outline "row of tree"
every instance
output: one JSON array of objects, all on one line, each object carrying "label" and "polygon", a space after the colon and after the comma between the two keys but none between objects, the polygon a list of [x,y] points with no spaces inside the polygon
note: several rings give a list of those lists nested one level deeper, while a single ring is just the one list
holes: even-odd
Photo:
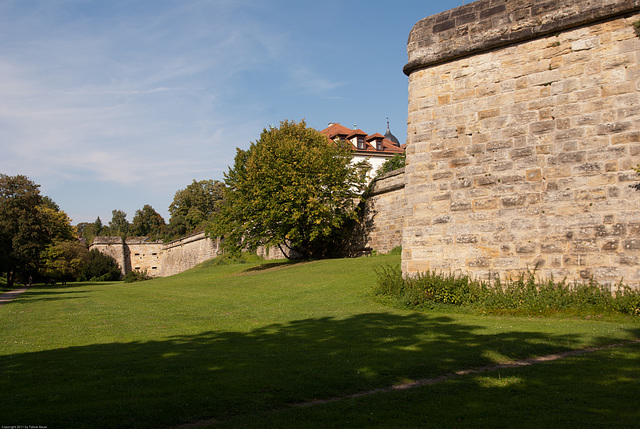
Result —
[{"label": "row of tree", "polygon": [[[0,174],[0,274],[5,274],[7,286],[12,287],[17,281],[28,283],[36,278],[77,279],[83,274],[94,276],[85,271],[94,269],[96,265],[107,264],[113,275],[116,265],[118,278],[120,270],[114,260],[103,255],[92,254],[77,238],[77,231],[66,214],[53,200],[40,194],[39,186],[23,175],[11,176]],[[98,270],[101,277],[105,272]]]},{"label": "row of tree", "polygon": [[219,205],[224,197],[224,183],[214,180],[194,181],[184,189],[177,191],[171,204],[169,210],[171,216],[168,225],[160,214],[151,205],[145,204],[143,208],[136,211],[131,223],[127,219],[127,213],[121,210],[113,210],[111,220],[106,226],[99,217],[93,223],[81,223],[77,225],[79,236],[91,243],[96,236],[119,236],[123,238],[133,236],[148,236],[152,239],[162,239],[166,241],[180,237],[198,231],[203,231],[212,222],[215,215],[219,210]]},{"label": "row of tree", "polygon": [[[351,146],[338,141],[332,143],[316,130],[307,127],[305,122],[282,121],[279,128],[270,127],[262,132],[259,139],[246,150],[238,149],[233,165],[225,175],[225,182],[209,180],[194,181],[184,189],[177,191],[169,208],[171,216],[168,224],[149,204],[137,210],[130,224],[127,220],[127,213],[113,209],[111,221],[105,226],[98,217],[94,223],[82,223],[73,228],[66,214],[49,198],[41,196],[37,185],[24,176],[0,176],[0,272],[8,273],[8,282],[13,283],[17,272],[55,272],[77,277],[87,265],[88,254],[75,238],[82,237],[89,243],[98,235],[127,236],[148,236],[154,239],[173,239],[198,230],[206,230],[208,234],[222,238],[222,247],[231,251],[252,250],[260,246],[280,246],[286,255],[307,258],[325,257],[346,236],[358,218],[366,182],[367,165],[352,163]],[[389,167],[394,169],[401,159],[394,159]]]}]

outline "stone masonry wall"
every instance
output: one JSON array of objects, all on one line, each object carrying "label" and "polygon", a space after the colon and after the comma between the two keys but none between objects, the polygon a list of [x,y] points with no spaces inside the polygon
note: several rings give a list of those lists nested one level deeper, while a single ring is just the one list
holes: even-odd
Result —
[{"label": "stone masonry wall", "polygon": [[636,286],[640,285],[640,192],[630,187],[640,179],[632,168],[640,163],[640,41],[632,25],[640,19],[640,0],[482,0],[421,20],[412,30],[408,44],[409,63],[404,68],[409,77],[408,139],[405,193],[408,207],[404,225],[402,266],[405,276],[431,269],[467,273],[482,279],[507,278],[536,267],[541,278],[595,279],[606,284],[621,281]]},{"label": "stone masonry wall", "polygon": [[160,272],[162,277],[173,275],[187,270],[205,261],[217,257],[219,250],[219,240],[213,240],[209,237],[206,237],[204,231],[184,238],[167,243],[163,247],[163,255],[162,268]]},{"label": "stone masonry wall", "polygon": [[381,253],[387,253],[394,248],[402,245],[403,229],[403,224],[406,208],[406,202],[404,192],[405,182],[404,169],[399,169],[386,174],[372,182],[372,189],[365,202],[364,222],[366,231],[365,248],[371,249]]},{"label": "stone masonry wall", "polygon": [[125,272],[135,271],[142,272],[146,272],[149,277],[160,277],[163,264],[163,243],[160,241],[148,241],[147,237],[132,237],[125,240],[125,255],[127,256]]},{"label": "stone masonry wall", "polygon": [[126,270],[128,258],[125,251],[124,241],[121,237],[99,236],[94,238],[92,245],[90,246],[90,250],[95,249],[106,255],[113,257],[116,261],[121,269],[123,275],[126,275]]},{"label": "stone masonry wall", "polygon": [[124,240],[119,237],[112,237],[98,236],[94,240],[89,249],[97,249],[102,253],[113,257],[120,267],[123,275],[133,270],[141,271],[146,271],[149,276],[154,277],[160,276],[162,264],[162,250],[163,246],[162,242],[148,241],[148,237],[134,237]]}]

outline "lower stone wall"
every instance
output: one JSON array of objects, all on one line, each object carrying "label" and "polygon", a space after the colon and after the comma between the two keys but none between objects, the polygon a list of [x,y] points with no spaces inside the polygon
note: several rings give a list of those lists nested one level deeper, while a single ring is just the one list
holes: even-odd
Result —
[{"label": "lower stone wall", "polygon": [[381,253],[387,253],[394,248],[402,245],[403,235],[403,224],[407,208],[404,190],[405,184],[404,167],[386,174],[372,182],[371,191],[366,199],[364,215],[365,243],[365,248]]},{"label": "lower stone wall", "polygon": [[184,238],[167,243],[163,247],[162,268],[160,272],[162,277],[173,275],[187,270],[207,260],[214,258],[218,255],[220,248],[218,239],[214,240],[206,236],[204,231]]},{"label": "lower stone wall", "polygon": [[90,247],[90,250],[96,249],[103,254],[114,258],[118,264],[121,270],[123,276],[127,273],[127,266],[131,267],[128,261],[128,256],[126,256],[124,240],[120,237],[102,236],[94,237],[94,240]]},{"label": "lower stone wall", "polygon": [[136,237],[125,240],[125,256],[129,255],[125,260],[125,272],[135,271],[140,272],[146,272],[149,277],[157,277],[162,276],[161,272],[163,264],[162,257],[163,247],[163,243],[159,242],[140,240]]}]

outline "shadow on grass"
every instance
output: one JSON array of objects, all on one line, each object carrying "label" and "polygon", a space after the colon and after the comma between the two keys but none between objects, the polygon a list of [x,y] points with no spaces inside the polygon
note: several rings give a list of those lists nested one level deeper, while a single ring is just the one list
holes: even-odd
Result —
[{"label": "shadow on grass", "polygon": [[[29,288],[24,292],[15,296],[13,300],[4,305],[17,304],[24,304],[36,301],[44,301],[61,300],[78,299],[82,298],[81,294],[86,294],[90,291],[85,287],[93,283],[80,282],[75,283],[70,283],[66,285],[46,285],[36,284]],[[77,288],[83,288],[85,289],[75,290]]]},{"label": "shadow on grass", "polygon": [[32,290],[27,290],[26,292],[16,297],[14,302],[24,304],[39,301],[67,300],[74,299],[81,299],[83,294],[89,293],[87,290],[71,291],[39,290],[36,291]]},{"label": "shadow on grass", "polygon": [[[51,427],[156,427],[212,418],[221,419],[254,414],[300,402],[345,395],[388,385],[410,379],[419,379],[450,373],[457,370],[495,364],[496,358],[514,360],[568,350],[579,345],[581,339],[573,335],[552,335],[533,332],[507,332],[496,334],[483,334],[482,327],[459,324],[449,317],[432,317],[422,314],[400,315],[378,313],[358,315],[344,319],[325,318],[307,319],[272,325],[248,332],[205,332],[195,335],[169,337],[160,341],[99,344],[4,356],[0,356],[0,390],[5,398],[0,403],[1,424],[44,425]],[[600,344],[612,342],[604,338],[595,340]]]},{"label": "shadow on grass", "polygon": [[301,264],[309,263],[312,261],[307,261],[299,260],[301,261],[292,260],[294,261],[286,260],[281,261],[269,262],[260,265],[248,268],[242,271],[244,273],[259,272],[274,269],[280,268],[284,268]]}]

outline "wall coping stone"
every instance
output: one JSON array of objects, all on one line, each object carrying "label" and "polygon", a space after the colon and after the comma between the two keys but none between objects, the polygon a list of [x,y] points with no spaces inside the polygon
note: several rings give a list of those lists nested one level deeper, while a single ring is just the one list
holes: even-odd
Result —
[{"label": "wall coping stone", "polygon": [[640,11],[640,0],[480,0],[422,19],[412,29],[407,42],[408,62],[402,70],[408,76],[416,70],[456,59],[473,54],[555,33],[572,28],[630,13]]},{"label": "wall coping stone", "polygon": [[91,246],[98,245],[110,245],[117,244],[121,245],[125,242],[124,241],[120,236],[95,236]]},{"label": "wall coping stone", "polygon": [[204,231],[200,231],[178,239],[173,240],[165,244],[163,248],[168,249],[179,246],[189,243],[205,239],[208,237]]},{"label": "wall coping stone", "polygon": [[404,179],[400,182],[393,182],[389,180],[397,176],[404,175],[405,171],[405,167],[402,167],[395,170],[388,172],[372,181],[370,191],[368,196],[374,196],[385,193],[391,192],[405,187],[405,183]]}]

